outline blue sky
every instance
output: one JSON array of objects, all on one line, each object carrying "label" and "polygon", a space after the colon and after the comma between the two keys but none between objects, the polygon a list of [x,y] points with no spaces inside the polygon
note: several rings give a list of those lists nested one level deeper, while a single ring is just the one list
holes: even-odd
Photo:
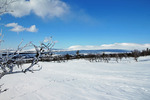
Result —
[{"label": "blue sky", "polygon": [[[89,45],[96,46],[104,44],[125,43],[148,44],[150,43],[150,4],[150,0],[53,0],[58,2],[53,2],[58,4],[54,6],[52,1],[46,0],[31,0],[29,1],[24,1],[25,3],[32,1],[30,9],[28,10],[28,4],[24,4],[20,7],[25,9],[19,9],[19,3],[13,4],[16,5],[9,8],[14,10],[14,13],[6,14],[1,15],[0,24],[4,24],[0,26],[3,30],[4,35],[4,39],[5,43],[1,44],[1,48],[16,48],[20,41],[23,39],[25,44],[29,42],[29,41],[33,41],[33,43],[37,44],[42,41],[47,37],[53,36],[53,40],[59,41],[55,44],[55,48],[67,48],[71,46],[78,45],[84,46]],[[15,25],[22,26],[23,29],[18,32],[12,30],[13,27],[8,25],[11,23],[15,23]],[[40,8],[40,5],[46,8]],[[51,6],[45,5],[43,4],[48,4]],[[35,27],[31,29],[34,24]],[[44,3],[38,3],[40,2],[46,2]],[[10,27],[5,26],[7,25],[9,26]],[[27,10],[24,11],[27,8]]]}]

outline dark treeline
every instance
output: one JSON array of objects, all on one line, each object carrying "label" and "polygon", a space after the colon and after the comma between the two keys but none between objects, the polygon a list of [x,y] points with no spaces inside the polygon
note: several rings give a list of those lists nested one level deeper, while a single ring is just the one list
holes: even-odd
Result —
[{"label": "dark treeline", "polygon": [[[138,58],[141,56],[146,56],[150,55],[150,49],[146,48],[148,49],[140,51],[138,50],[134,50],[130,52],[124,53],[112,53],[108,54],[104,53],[98,54],[80,54],[80,51],[76,51],[76,54],[74,55],[67,54],[65,55],[42,55],[39,60],[40,61],[44,62],[44,61],[48,62],[52,61],[60,63],[61,62],[65,62],[69,60],[78,59],[85,59],[91,62],[106,62],[108,63],[113,57],[113,61],[114,59],[117,63],[118,62],[124,58],[127,59],[127,58],[131,58],[131,57],[136,61],[138,61]],[[26,63],[30,63],[34,60],[33,59],[32,57],[27,58],[29,57],[25,57],[23,61],[21,62],[17,62],[16,60],[15,64],[16,62],[16,65],[20,66],[18,65],[22,65]],[[17,59],[15,58],[11,60]]]},{"label": "dark treeline", "polygon": [[87,55],[83,54],[80,54],[80,51],[78,51],[77,50],[76,55],[68,55],[70,54],[63,55],[51,56],[47,56],[41,57],[40,61],[53,61],[60,62],[64,62],[68,60],[77,59],[86,59],[90,61],[90,62],[94,61],[99,62],[101,61],[108,62],[112,59],[110,58],[114,58],[116,62],[117,62],[123,58],[127,58],[131,57],[134,58],[135,61],[138,61],[138,58],[141,56],[146,56],[150,55],[150,49],[146,48],[148,49],[140,51],[138,50],[134,50],[130,52],[126,53],[121,53],[105,54],[106,53],[98,54],[85,54]]}]

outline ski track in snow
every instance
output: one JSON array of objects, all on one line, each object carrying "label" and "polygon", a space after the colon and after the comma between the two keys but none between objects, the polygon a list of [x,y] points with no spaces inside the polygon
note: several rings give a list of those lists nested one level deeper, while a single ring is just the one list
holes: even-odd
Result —
[{"label": "ski track in snow", "polygon": [[119,61],[119,64],[114,61],[113,61],[109,63],[101,62],[91,62],[84,60],[75,60],[61,63],[47,62],[40,62],[40,63],[43,67],[43,69],[39,71],[34,73],[7,75],[2,78],[0,82],[0,84],[4,84],[1,89],[5,89],[8,88],[8,90],[0,94],[0,100],[149,100],[150,98],[150,60],[150,56],[146,57],[141,57],[139,58],[139,62],[136,62],[132,59],[125,60]]},{"label": "ski track in snow", "polygon": [[[30,92],[27,92],[20,95],[16,97],[11,97],[10,100],[15,100],[15,98],[22,97],[29,94],[36,93],[36,92],[42,90],[40,89],[46,88],[50,85],[52,84],[47,84],[49,85],[46,85],[37,89]],[[53,83],[57,82],[55,83],[61,83],[65,82],[74,81],[76,79],[73,79],[69,80],[71,79],[68,79],[60,81],[58,80],[54,80],[48,81],[53,84]]]}]

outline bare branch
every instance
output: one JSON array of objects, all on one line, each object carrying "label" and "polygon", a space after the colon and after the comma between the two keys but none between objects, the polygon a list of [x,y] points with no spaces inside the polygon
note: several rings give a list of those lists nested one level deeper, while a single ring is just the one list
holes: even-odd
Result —
[{"label": "bare branch", "polygon": [[19,0],[1,0],[0,3],[0,15],[2,15],[6,13],[13,12],[12,10],[8,10],[8,6],[9,6],[13,3]]}]

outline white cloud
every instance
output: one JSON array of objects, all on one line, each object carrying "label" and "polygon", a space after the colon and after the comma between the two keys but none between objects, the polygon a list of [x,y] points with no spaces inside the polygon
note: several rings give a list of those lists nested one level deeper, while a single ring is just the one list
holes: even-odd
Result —
[{"label": "white cloud", "polygon": [[92,50],[107,49],[119,49],[132,50],[136,49],[141,50],[148,48],[150,48],[150,44],[143,44],[129,43],[115,43],[113,44],[106,44],[98,46],[84,46],[78,45],[72,46],[67,49],[72,50]]},{"label": "white cloud", "polygon": [[16,17],[20,17],[28,15],[31,13],[33,13],[38,16],[43,18],[48,17],[52,18],[53,17],[60,17],[66,13],[68,12],[69,8],[69,6],[64,2],[60,0],[17,0],[19,1],[12,3],[9,7],[8,5],[8,10],[11,11],[13,10],[13,12],[10,12],[10,14]]},{"label": "white cloud", "polygon": [[25,31],[25,28],[22,26],[18,25],[18,23],[10,23],[4,26],[8,27],[12,27],[12,29],[10,29],[11,31],[16,32],[20,32]]},{"label": "white cloud", "polygon": [[18,23],[10,23],[4,26],[8,27],[14,27],[18,26]]},{"label": "white cloud", "polygon": [[25,28],[19,25],[17,26],[12,28],[11,31],[16,32],[20,32],[25,31]]},{"label": "white cloud", "polygon": [[46,42],[44,43],[51,41],[52,39],[52,37],[45,37],[44,41],[42,42]]},{"label": "white cloud", "polygon": [[30,26],[32,27],[25,29],[29,32],[37,32],[38,31],[35,25]]},{"label": "white cloud", "polygon": [[45,37],[44,41],[42,42],[47,43],[48,42],[52,44],[58,43],[58,41],[54,41],[53,42],[52,37]]},{"label": "white cloud", "polygon": [[10,29],[10,31],[17,32],[17,33],[25,31],[32,32],[37,32],[38,29],[37,29],[35,25],[33,25],[29,28],[26,28],[20,25],[17,24],[19,23],[11,23],[4,25],[7,27],[12,27],[12,29]]}]

